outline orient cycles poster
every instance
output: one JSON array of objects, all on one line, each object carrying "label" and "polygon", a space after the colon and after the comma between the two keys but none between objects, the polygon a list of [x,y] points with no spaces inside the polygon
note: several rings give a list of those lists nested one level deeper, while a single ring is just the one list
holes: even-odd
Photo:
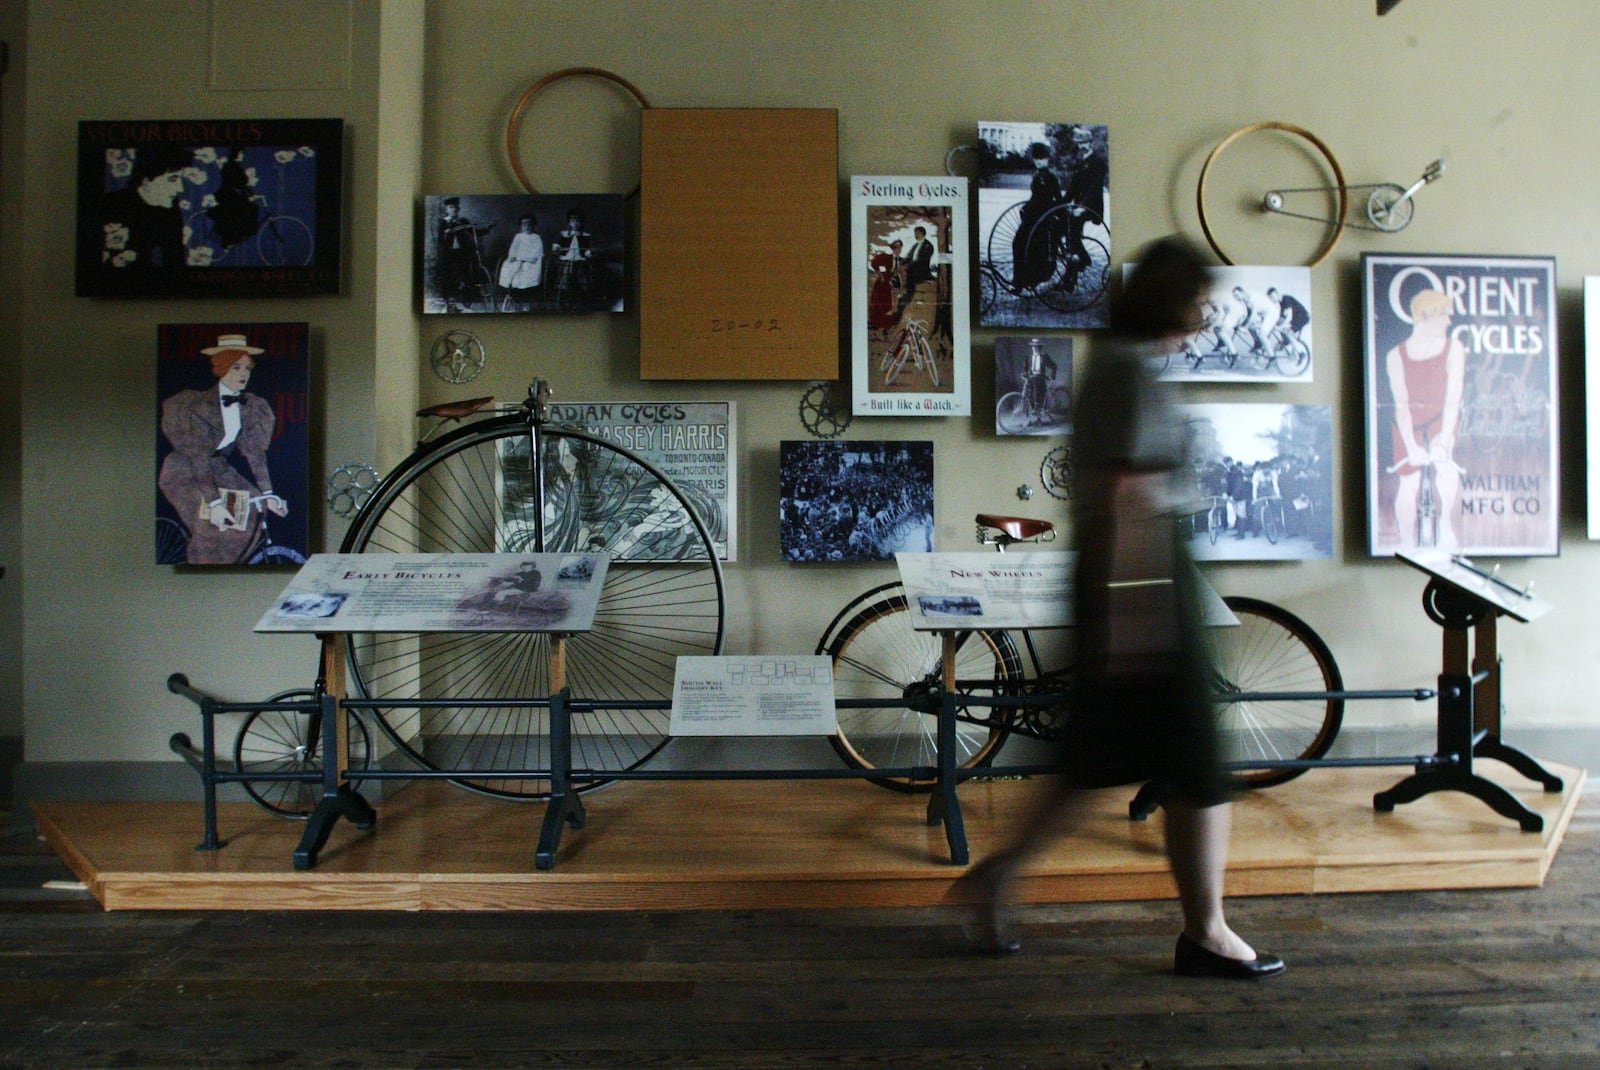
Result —
[{"label": "orient cycles poster", "polygon": [[1491,556],[1553,555],[1559,551],[1559,487],[1557,383],[1558,364],[1553,257],[1387,255],[1363,256],[1369,552],[1376,557],[1416,548]]}]

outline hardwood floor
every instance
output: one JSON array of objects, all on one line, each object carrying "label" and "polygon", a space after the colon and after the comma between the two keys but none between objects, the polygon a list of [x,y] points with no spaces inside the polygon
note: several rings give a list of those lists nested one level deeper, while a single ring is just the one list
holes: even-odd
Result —
[{"label": "hardwood floor", "polygon": [[[85,891],[0,897],[0,1068],[191,1067],[841,1067],[1151,1068],[1251,1067],[1383,1070],[1600,1067],[1600,804],[1576,795],[1562,843],[1539,888],[1238,896],[1228,906],[1235,928],[1291,963],[1287,975],[1261,984],[1184,980],[1169,974],[1177,908],[1166,899],[1034,904],[1018,910],[1023,952],[999,959],[971,952],[962,939],[965,911],[954,905],[809,909],[455,911],[101,910]],[[72,875],[37,842],[9,842],[0,853],[4,885]],[[1242,822],[1236,827],[1235,858],[1258,852]],[[1409,821],[1429,818],[1427,802],[1396,811]]]}]

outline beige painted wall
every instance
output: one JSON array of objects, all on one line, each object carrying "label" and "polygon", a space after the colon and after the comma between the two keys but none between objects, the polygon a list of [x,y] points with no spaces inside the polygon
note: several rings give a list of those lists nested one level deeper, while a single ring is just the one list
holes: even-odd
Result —
[{"label": "beige painted wall", "polygon": [[[392,453],[411,437],[412,395],[431,402],[452,394],[417,359],[438,333],[467,324],[485,339],[491,364],[472,390],[518,397],[534,373],[553,379],[563,400],[625,396],[734,398],[740,405],[741,561],[729,567],[730,651],[808,651],[838,605],[893,573],[887,566],[804,568],[779,562],[776,546],[777,443],[804,436],[796,406],[804,384],[639,383],[636,315],[456,320],[416,316],[392,242],[410,243],[416,192],[518,192],[502,143],[508,110],[531,81],[563,66],[596,65],[630,78],[657,106],[823,106],[840,110],[841,180],[853,173],[941,173],[948,148],[973,138],[978,119],[1088,120],[1110,126],[1116,259],[1166,231],[1199,233],[1191,202],[1200,161],[1235,126],[1269,117],[1306,125],[1333,146],[1351,181],[1408,180],[1436,155],[1449,158],[1447,178],[1424,192],[1414,225],[1400,237],[1349,236],[1313,277],[1319,364],[1311,386],[1202,391],[1197,400],[1277,400],[1335,405],[1342,514],[1333,561],[1213,568],[1221,591],[1270,597],[1302,615],[1327,637],[1352,686],[1425,686],[1437,670],[1438,633],[1419,610],[1420,580],[1408,567],[1364,558],[1358,258],[1362,250],[1556,254],[1562,302],[1565,545],[1561,558],[1508,564],[1559,604],[1556,616],[1503,630],[1514,726],[1591,726],[1597,627],[1584,608],[1600,598],[1600,550],[1583,540],[1581,276],[1596,270],[1600,209],[1590,187],[1600,149],[1584,133],[1600,80],[1589,53],[1600,19],[1592,0],[1408,0],[1382,19],[1368,0],[861,3],[801,0],[433,0],[422,36],[383,35],[376,3],[354,2],[349,89],[224,92],[207,89],[207,0],[35,0],[29,7],[24,231],[19,265],[0,284],[27,299],[20,319],[25,683],[28,761],[162,760],[168,733],[192,727],[193,713],[161,687],[173,669],[239,698],[309,683],[314,653],[308,641],[249,632],[283,575],[181,573],[149,565],[154,325],[171,319],[304,318],[313,323],[323,430],[312,483],[339,461]],[[198,114],[343,115],[351,131],[350,288],[345,297],[221,304],[93,301],[71,297],[71,168],[77,119]],[[857,419],[851,437],[927,438],[936,441],[939,549],[969,549],[973,512],[1017,509],[1051,516],[1051,498],[1019,504],[1012,488],[1037,480],[1044,443],[999,441],[983,415],[970,420]],[[626,191],[637,176],[637,120],[629,100],[599,82],[567,82],[544,94],[524,119],[523,160],[543,191]],[[375,143],[390,99],[379,82],[380,54],[400,96],[420,71],[427,109],[409,146]],[[1430,708],[1386,703],[1351,710],[1352,722],[1430,724]],[[974,331],[975,412],[990,407],[993,332]],[[1275,234],[1260,227],[1263,256],[1300,256],[1304,232]],[[383,152],[385,175],[421,164],[419,188],[384,186],[374,173]],[[322,514],[329,546],[343,524]],[[270,39],[292,47],[292,22]]]}]

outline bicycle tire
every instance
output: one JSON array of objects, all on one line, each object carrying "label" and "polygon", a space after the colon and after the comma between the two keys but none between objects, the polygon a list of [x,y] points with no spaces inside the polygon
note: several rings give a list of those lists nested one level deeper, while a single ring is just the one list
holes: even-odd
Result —
[{"label": "bicycle tire", "polygon": [[1270,501],[1263,510],[1262,519],[1263,531],[1270,545],[1276,545],[1283,534],[1283,515],[1280,503]]},{"label": "bicycle tire", "polygon": [[1218,506],[1213,505],[1208,511],[1208,535],[1210,544],[1214,546],[1217,542],[1225,522]]},{"label": "bicycle tire", "polygon": [[[1109,249],[1100,239],[1082,233],[1082,228],[1100,224],[1099,217],[1087,212],[1079,222],[1080,238],[1089,257],[1089,263],[1080,266],[1072,287],[1063,287],[1068,269],[1068,253],[1064,248],[1054,257],[1051,277],[1039,286],[1037,295],[1046,306],[1057,312],[1068,313],[1081,311],[1094,305],[1105,292],[1109,281],[1110,265]],[[1061,206],[1046,213],[1036,225],[1036,229],[1049,225],[1050,216],[1066,212],[1067,206]]]},{"label": "bicycle tire", "polygon": [[1028,426],[1026,402],[1021,391],[1011,391],[1001,397],[996,406],[996,418],[997,428],[1003,433],[1012,435],[1025,434]]},{"label": "bicycle tire", "polygon": [[[235,738],[234,755],[235,767],[238,773],[322,773],[321,752],[320,713],[291,710],[262,709],[251,712],[243,721]],[[288,819],[307,820],[322,798],[321,781],[247,780],[240,782],[250,799],[267,811]],[[348,714],[346,768],[366,769],[372,753],[371,734],[361,717]],[[271,704],[317,701],[317,691],[298,689],[278,693],[267,700]]]},{"label": "bicycle tire", "polygon": [[933,385],[936,388],[941,386],[941,378],[934,352],[930,343],[924,338],[919,338],[917,344],[919,351],[925,359],[929,375]]},{"label": "bicycle tire", "polygon": [[[633,770],[668,742],[668,710],[638,709],[629,703],[670,700],[677,656],[718,654],[724,639],[724,586],[712,533],[689,497],[655,466],[624,448],[576,428],[538,426],[540,468],[532,465],[534,433],[525,415],[515,414],[470,424],[424,446],[382,482],[347,532],[342,552],[430,553],[607,551],[613,553],[592,630],[566,639],[566,679],[573,697],[596,705],[571,714],[573,770],[590,774]],[[353,634],[349,641],[353,690],[371,698],[463,698],[463,704],[430,709],[380,708],[378,726],[399,749],[425,769],[482,771],[548,769],[548,719],[544,709],[473,706],[469,699],[550,695],[548,634],[512,633]],[[548,798],[550,782],[542,778],[468,777],[451,781],[477,793],[504,798]],[[580,791],[599,786],[605,778],[580,777],[574,784]],[[544,509],[532,504],[542,484]]]},{"label": "bicycle tire", "polygon": [[[903,586],[894,581],[861,594],[838,613],[823,634],[814,652],[832,658],[836,698],[899,701],[910,689],[937,684],[942,678],[942,640],[938,634],[913,631]],[[848,767],[863,769],[937,765],[937,717],[905,706],[838,709],[839,727],[830,742]],[[1012,637],[1002,631],[969,632],[957,655],[956,674],[963,692],[1013,693],[1023,676],[1022,664]],[[986,767],[1000,750],[1015,720],[1015,707],[964,707],[959,712],[975,719],[956,721],[957,764],[963,768]],[[931,791],[936,777],[885,776],[867,778],[880,786],[907,792]]]},{"label": "bicycle tire", "polygon": [[991,228],[987,241],[988,261],[997,285],[1008,293],[1020,296],[1032,287],[1018,286],[1015,281],[1014,242],[1018,230],[1025,201],[1018,201],[1004,210]]},{"label": "bicycle tire", "polygon": [[1291,337],[1287,347],[1288,371],[1284,373],[1297,375],[1303,373],[1310,361],[1310,348],[1303,339],[1296,337]]},{"label": "bicycle tire", "polygon": [[882,364],[885,386],[893,384],[901,371],[907,358],[907,349],[910,344],[910,340],[906,329],[902,328],[901,332],[885,355]]},{"label": "bicycle tire", "polygon": [[[1309,625],[1285,609],[1254,598],[1230,596],[1223,600],[1239,619],[1239,626],[1211,629],[1214,648],[1220,728],[1226,762],[1318,759],[1327,753],[1342,723],[1344,700],[1326,694],[1343,690],[1342,676],[1329,648]],[[1242,769],[1232,773],[1238,786],[1255,789],[1281,784],[1301,775],[1303,768]],[[1315,696],[1271,698],[1271,694]]]}]

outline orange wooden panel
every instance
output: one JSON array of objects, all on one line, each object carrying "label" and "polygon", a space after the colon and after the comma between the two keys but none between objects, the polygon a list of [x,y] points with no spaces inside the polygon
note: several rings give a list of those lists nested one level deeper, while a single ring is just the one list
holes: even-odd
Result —
[{"label": "orange wooden panel", "polygon": [[640,374],[646,380],[782,380],[835,379],[840,375],[838,112],[828,109],[651,109],[643,112],[641,129]]}]

